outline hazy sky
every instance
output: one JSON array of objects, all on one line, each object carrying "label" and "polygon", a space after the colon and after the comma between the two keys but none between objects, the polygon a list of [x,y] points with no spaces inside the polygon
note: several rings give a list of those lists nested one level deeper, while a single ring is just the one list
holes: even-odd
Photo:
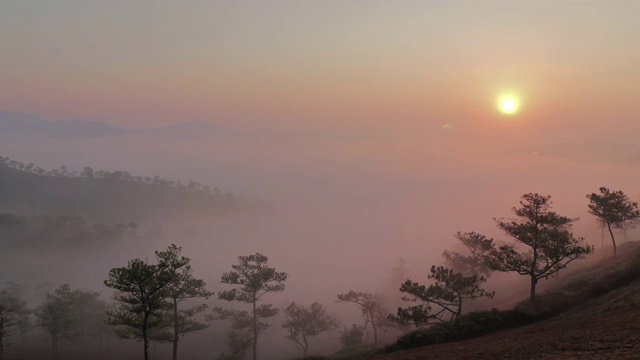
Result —
[{"label": "hazy sky", "polygon": [[[49,167],[62,165],[122,168],[148,175],[202,179],[239,193],[282,199],[284,194],[313,195],[339,206],[341,197],[358,198],[358,205],[382,210],[394,227],[408,221],[421,225],[411,239],[423,237],[431,223],[448,236],[458,230],[473,229],[476,220],[492,228],[491,216],[506,216],[521,194],[528,192],[552,194],[563,211],[570,208],[575,216],[586,216],[585,194],[603,185],[627,191],[635,200],[639,193],[635,179],[640,175],[640,21],[640,1],[262,1],[4,1],[0,1],[0,109],[24,112],[50,119],[88,119],[132,127],[151,127],[202,119],[246,131],[271,131],[278,136],[189,142],[131,139],[42,140],[34,142],[11,137],[0,144],[3,154]],[[496,111],[496,98],[505,91],[519,96],[522,107],[516,116],[505,116]],[[478,203],[492,206],[478,214]],[[446,229],[440,217],[449,215]],[[428,214],[435,216],[422,225]]]},{"label": "hazy sky", "polygon": [[52,119],[84,118],[137,127],[204,119],[240,128],[282,128],[347,132],[404,133],[436,131],[447,123],[476,131],[492,129],[505,119],[495,113],[495,97],[503,91],[513,91],[522,98],[522,110],[517,121],[528,124],[527,131],[571,128],[580,123],[580,130],[637,124],[640,73],[640,2],[630,1],[328,1],[57,1],[4,0],[0,4],[0,109],[26,112]]}]

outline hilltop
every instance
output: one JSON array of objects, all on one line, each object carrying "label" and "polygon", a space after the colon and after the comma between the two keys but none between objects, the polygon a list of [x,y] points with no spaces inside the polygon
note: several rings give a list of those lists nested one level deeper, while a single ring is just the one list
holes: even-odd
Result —
[{"label": "hilltop", "polygon": [[48,171],[38,167],[31,163],[26,164],[4,157],[0,157],[0,213],[13,213],[21,215],[45,214],[72,216],[81,216],[91,221],[108,222],[142,222],[156,217],[186,215],[196,213],[204,215],[212,215],[228,213],[240,209],[243,200],[231,193],[193,181],[185,182],[168,180],[158,177],[146,177],[133,175],[127,171],[113,171],[95,170],[87,166],[81,172],[69,171],[63,166],[59,169]]}]

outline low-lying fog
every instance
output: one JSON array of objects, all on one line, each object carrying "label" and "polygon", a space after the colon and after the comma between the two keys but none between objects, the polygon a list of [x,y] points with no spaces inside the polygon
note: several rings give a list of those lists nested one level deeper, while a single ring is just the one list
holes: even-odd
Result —
[{"label": "low-lying fog", "polygon": [[[390,271],[399,258],[404,258],[416,280],[423,281],[430,266],[441,262],[441,252],[455,246],[455,231],[476,231],[501,240],[509,240],[495,228],[491,217],[508,217],[522,194],[532,192],[552,195],[557,213],[581,218],[574,227],[575,233],[600,247],[600,231],[593,217],[587,214],[587,194],[602,186],[623,190],[637,200],[638,148],[616,148],[603,143],[565,143],[548,138],[544,143],[522,136],[466,131],[452,127],[435,126],[413,135],[388,135],[372,132],[339,136],[328,133],[253,133],[218,136],[192,134],[188,136],[136,135],[89,138],[0,135],[0,154],[24,162],[32,162],[48,170],[64,165],[71,170],[80,170],[85,166],[108,170],[127,170],[133,174],[179,180],[191,179],[242,195],[266,200],[270,206],[266,211],[211,217],[188,213],[179,219],[156,219],[142,226],[161,225],[163,236],[151,242],[137,242],[97,251],[80,250],[40,253],[36,250],[3,257],[4,268],[0,280],[20,282],[32,286],[45,281],[100,291],[109,297],[112,291],[101,285],[111,267],[122,266],[133,257],[152,258],[154,252],[173,242],[183,247],[183,254],[192,259],[196,276],[204,278],[213,292],[226,289],[219,277],[237,261],[237,256],[260,252],[270,257],[270,264],[289,274],[285,291],[267,299],[282,308],[292,300],[306,305],[319,300],[348,325],[361,320],[357,308],[334,302],[338,293],[350,291],[385,292]],[[284,340],[278,325],[260,341],[264,349],[285,349],[285,354],[298,354],[292,344]],[[198,358],[209,358],[225,349],[217,348]],[[211,333],[194,336],[203,345]],[[519,282],[517,274],[498,278]],[[228,324],[213,323],[221,334]],[[211,305],[225,305],[214,297],[207,302]],[[218,347],[224,338],[219,334]]]}]

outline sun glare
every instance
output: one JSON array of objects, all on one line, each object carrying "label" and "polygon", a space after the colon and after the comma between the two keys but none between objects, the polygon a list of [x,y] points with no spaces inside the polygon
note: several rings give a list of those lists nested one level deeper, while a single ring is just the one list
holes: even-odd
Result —
[{"label": "sun glare", "polygon": [[513,96],[501,96],[498,101],[498,109],[504,114],[508,115],[512,115],[518,112],[519,106],[519,102],[517,97]]}]

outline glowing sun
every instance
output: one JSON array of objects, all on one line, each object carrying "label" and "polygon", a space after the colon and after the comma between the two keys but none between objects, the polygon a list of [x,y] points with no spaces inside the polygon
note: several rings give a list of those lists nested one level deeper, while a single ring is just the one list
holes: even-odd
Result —
[{"label": "glowing sun", "polygon": [[508,115],[512,115],[518,112],[520,106],[518,98],[514,96],[510,95],[511,96],[503,96],[499,98],[497,103],[499,111],[504,114]]}]

